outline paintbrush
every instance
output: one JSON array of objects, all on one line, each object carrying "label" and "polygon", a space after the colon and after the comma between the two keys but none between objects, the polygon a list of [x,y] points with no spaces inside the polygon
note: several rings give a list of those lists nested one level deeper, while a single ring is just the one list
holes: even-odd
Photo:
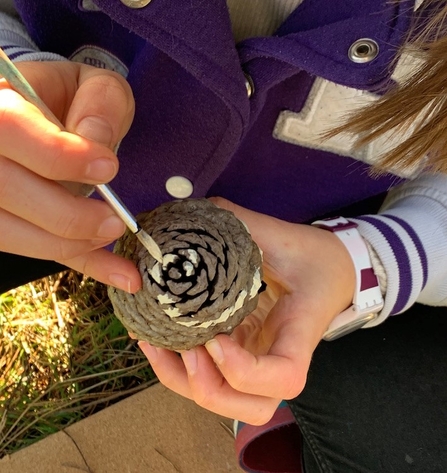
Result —
[{"label": "paintbrush", "polygon": [[[160,249],[151,236],[142,229],[131,213],[109,185],[105,184],[99,184],[94,187],[98,193],[111,207],[131,231],[148,251],[158,262],[162,263],[162,254]],[[28,82],[0,47],[0,73],[9,84],[11,88],[22,96],[26,100],[34,105],[42,112],[45,117],[63,130],[64,126],[40,98]]]}]

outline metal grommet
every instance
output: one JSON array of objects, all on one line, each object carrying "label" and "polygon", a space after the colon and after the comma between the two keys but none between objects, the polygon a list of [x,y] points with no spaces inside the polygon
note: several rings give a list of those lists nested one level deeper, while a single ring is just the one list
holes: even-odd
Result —
[{"label": "metal grommet", "polygon": [[377,42],[371,39],[367,38],[361,38],[354,42],[349,49],[348,55],[350,60],[356,63],[365,63],[370,62],[378,56],[379,52],[379,46]]},{"label": "metal grommet", "polygon": [[120,0],[123,4],[130,8],[138,9],[146,6],[152,1],[150,0]]},{"label": "metal grommet", "polygon": [[79,10],[86,12],[96,12],[101,11],[99,7],[94,4],[92,0],[79,0],[78,2],[78,6]]},{"label": "metal grommet", "polygon": [[244,72],[245,80],[245,84],[248,98],[250,98],[253,96],[254,92],[255,89],[253,80],[249,74],[245,73]]}]

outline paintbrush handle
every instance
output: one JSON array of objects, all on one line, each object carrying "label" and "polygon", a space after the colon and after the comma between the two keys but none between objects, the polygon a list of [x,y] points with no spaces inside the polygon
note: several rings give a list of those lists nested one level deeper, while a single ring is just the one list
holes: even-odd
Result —
[{"label": "paintbrush handle", "polygon": [[103,184],[95,186],[96,190],[101,197],[112,207],[126,225],[133,233],[137,233],[139,231],[139,227],[136,221],[127,209],[124,204],[121,200],[109,185]]}]

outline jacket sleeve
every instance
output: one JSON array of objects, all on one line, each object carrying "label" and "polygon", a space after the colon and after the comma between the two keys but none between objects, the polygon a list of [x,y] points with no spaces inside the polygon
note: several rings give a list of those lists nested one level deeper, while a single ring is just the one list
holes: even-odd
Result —
[{"label": "jacket sleeve", "polygon": [[366,215],[353,219],[359,226],[359,231],[373,249],[379,258],[386,272],[387,286],[382,317],[402,313],[417,302],[434,306],[447,306],[447,175],[439,174],[425,174],[391,190],[377,215]]},{"label": "jacket sleeve", "polygon": [[16,62],[21,61],[58,61],[66,59],[59,55],[49,52],[41,52],[32,40],[20,20],[13,16],[9,2],[0,0],[0,46],[8,56],[12,60]]}]

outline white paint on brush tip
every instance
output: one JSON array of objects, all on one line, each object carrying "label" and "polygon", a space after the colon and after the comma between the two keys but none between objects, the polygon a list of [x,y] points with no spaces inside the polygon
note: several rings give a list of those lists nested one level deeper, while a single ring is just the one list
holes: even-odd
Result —
[{"label": "white paint on brush tip", "polygon": [[139,240],[142,244],[154,258],[161,264],[163,260],[163,256],[159,247],[156,243],[151,236],[141,229],[136,235]]}]

